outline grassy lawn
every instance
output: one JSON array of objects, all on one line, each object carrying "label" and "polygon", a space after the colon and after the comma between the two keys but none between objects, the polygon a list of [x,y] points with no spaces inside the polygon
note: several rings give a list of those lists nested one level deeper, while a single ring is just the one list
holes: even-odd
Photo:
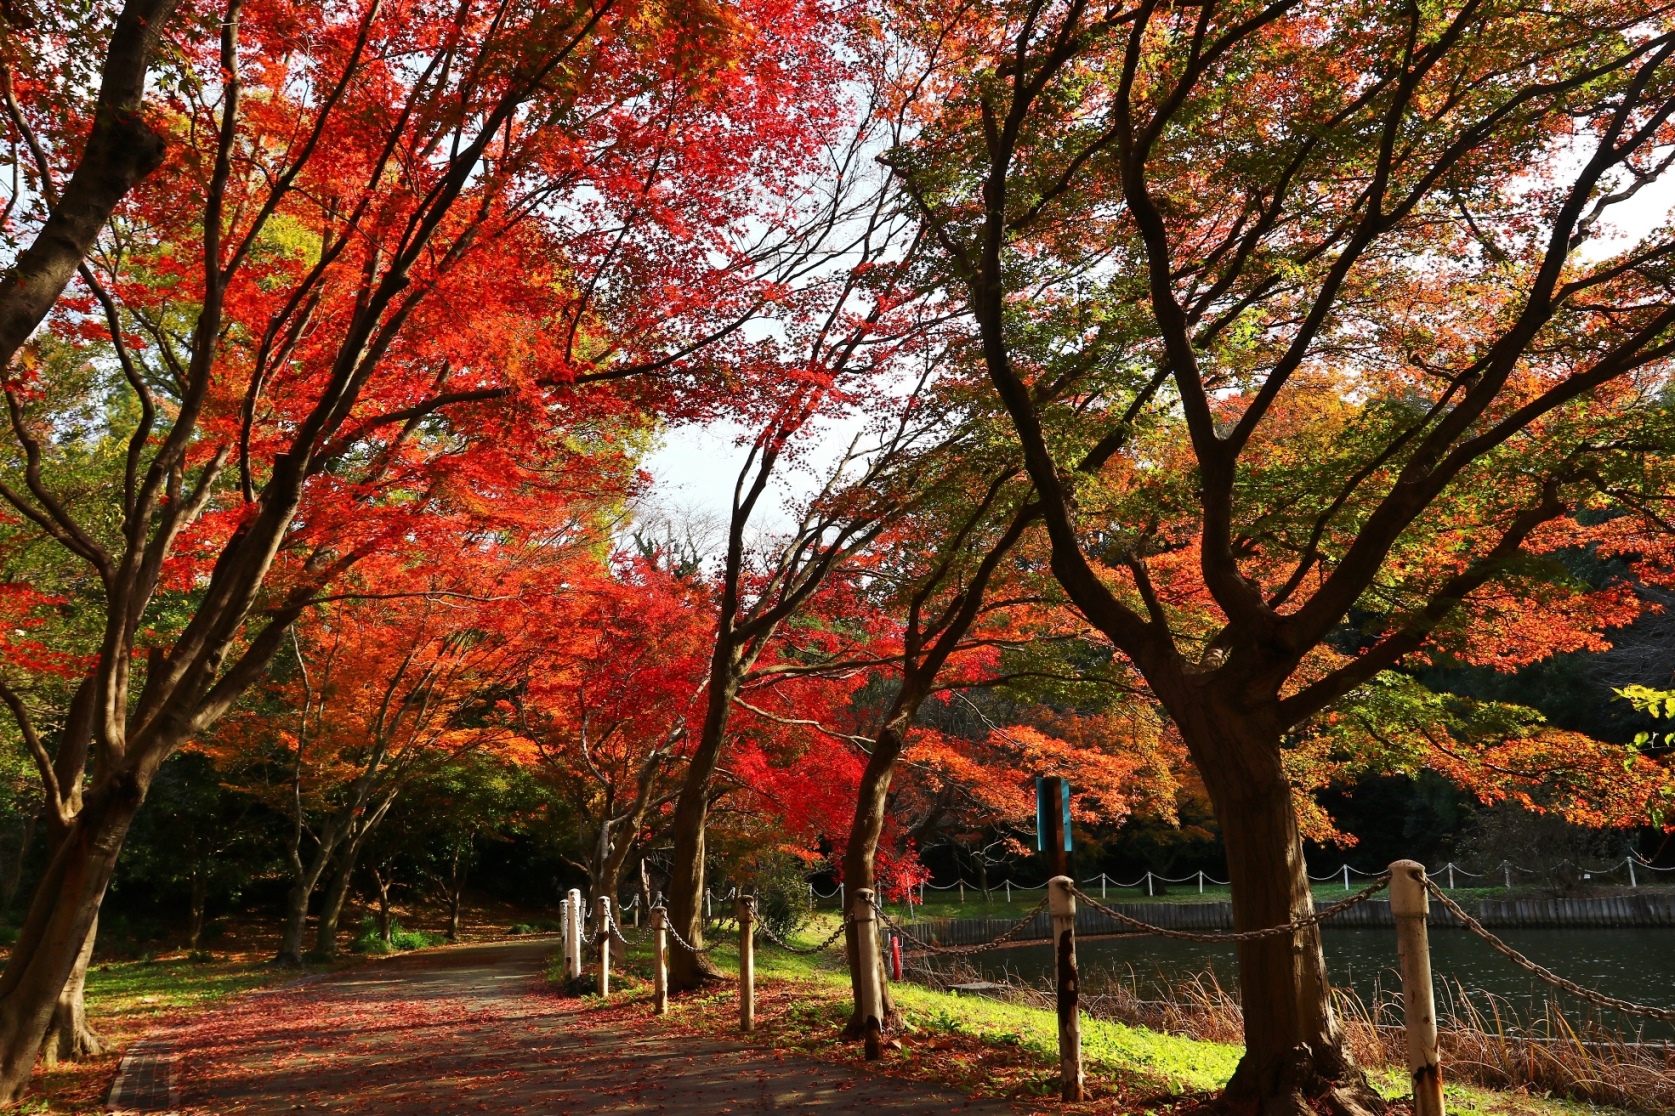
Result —
[{"label": "grassy lawn", "polygon": [[[873,1071],[954,1086],[973,1093],[1027,1099],[1056,1097],[1057,1052],[1056,1019],[1051,1011],[899,983],[891,987],[906,1022],[899,1042]],[[1083,1018],[1083,1062],[1098,1111],[1133,1111],[1220,1088],[1234,1071],[1241,1049],[1108,1021]],[[862,1065],[860,1044],[839,1039],[849,1011],[850,986],[839,955],[831,951],[811,957],[791,954],[758,939],[758,1028],[751,1041],[845,1064]],[[1582,1116],[1612,1112],[1594,1105],[1464,1085],[1447,1086],[1449,1109],[1470,1116]],[[736,989],[726,988],[675,999],[669,1018],[673,1024],[717,1034],[733,1035],[738,1027]],[[610,999],[649,1002],[650,947],[642,945],[627,954],[625,980]],[[1374,1072],[1374,1083],[1391,1098],[1406,1096],[1405,1073],[1397,1067]],[[712,956],[724,971],[737,972],[735,937],[712,937]],[[838,923],[829,911],[793,940],[806,946],[823,939]],[[1065,1111],[1056,1100],[1044,1104],[1042,1111]]]}]

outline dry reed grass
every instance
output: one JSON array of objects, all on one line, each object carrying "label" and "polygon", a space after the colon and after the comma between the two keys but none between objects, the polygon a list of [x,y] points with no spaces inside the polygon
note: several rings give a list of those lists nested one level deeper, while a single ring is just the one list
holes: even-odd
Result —
[{"label": "dry reed grass", "polygon": [[[1594,1020],[1577,1025],[1551,1000],[1522,1015],[1508,999],[1447,985],[1438,1007],[1441,1056],[1445,1078],[1492,1088],[1524,1090],[1652,1113],[1675,1113],[1675,1042],[1648,1040]],[[1094,968],[1081,974],[1081,1006],[1088,1015],[1202,1040],[1239,1045],[1243,1040],[1243,1018],[1236,992],[1223,987],[1213,972],[1177,981],[1158,976],[1145,981],[1130,967],[1124,969]],[[1335,990],[1336,1004],[1349,1048],[1362,1066],[1405,1067],[1406,1051],[1399,996],[1376,989],[1371,1004],[1347,990]],[[1052,1009],[1053,993],[1014,978],[995,981],[960,961],[944,969],[913,969],[912,978],[937,989],[984,981],[1001,985],[998,999]]]}]

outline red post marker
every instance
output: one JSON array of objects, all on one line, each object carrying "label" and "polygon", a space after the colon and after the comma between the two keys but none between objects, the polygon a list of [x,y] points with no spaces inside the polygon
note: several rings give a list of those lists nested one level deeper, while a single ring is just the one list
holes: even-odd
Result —
[{"label": "red post marker", "polygon": [[899,935],[891,934],[891,979],[897,982],[902,981],[902,956],[901,939]]}]

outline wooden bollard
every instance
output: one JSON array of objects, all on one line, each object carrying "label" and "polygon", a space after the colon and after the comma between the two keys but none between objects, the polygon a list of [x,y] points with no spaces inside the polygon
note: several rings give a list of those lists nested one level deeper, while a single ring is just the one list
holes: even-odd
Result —
[{"label": "wooden bollard", "polygon": [[654,949],[653,966],[653,1000],[654,1014],[666,1014],[668,1010],[667,915],[663,907],[654,907],[651,912],[651,925]]},{"label": "wooden bollard", "polygon": [[609,996],[610,966],[610,952],[611,940],[609,931],[610,919],[610,897],[600,895],[597,900],[596,934],[598,938],[598,994],[602,997]]},{"label": "wooden bollard", "polygon": [[857,940],[857,953],[861,967],[860,979],[862,1020],[866,1060],[879,1060],[883,1054],[882,1002],[880,952],[872,890],[862,888],[855,891],[852,914]]},{"label": "wooden bollard", "polygon": [[565,978],[569,978],[571,948],[570,943],[570,905],[567,893],[561,901],[560,910],[560,922],[561,954]]},{"label": "wooden bollard", "polygon": [[566,900],[566,931],[565,946],[566,976],[569,980],[579,979],[582,969],[582,951],[581,947],[582,921],[581,913],[582,909],[581,892],[577,889],[569,889]]},{"label": "wooden bollard", "polygon": [[1390,864],[1390,907],[1396,923],[1401,970],[1405,1029],[1413,1091],[1415,1116],[1445,1116],[1438,1050],[1438,1033],[1428,943],[1428,897],[1423,866],[1416,861],[1402,860]]},{"label": "wooden bollard", "polygon": [[739,925],[740,1007],[740,1030],[747,1033],[753,1031],[755,1018],[754,951],[755,900],[753,896],[742,895],[737,898],[736,912]]},{"label": "wooden bollard", "polygon": [[1079,985],[1075,945],[1075,901],[1072,878],[1065,876],[1055,876],[1048,883],[1049,908],[1052,922],[1056,956],[1056,977],[1055,982],[1061,1073],[1061,1097],[1068,1102],[1078,1102],[1084,1099],[1084,1076],[1082,1062],[1079,1014]]}]

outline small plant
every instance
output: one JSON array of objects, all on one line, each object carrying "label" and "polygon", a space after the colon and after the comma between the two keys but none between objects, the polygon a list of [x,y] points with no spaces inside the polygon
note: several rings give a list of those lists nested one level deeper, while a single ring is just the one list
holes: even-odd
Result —
[{"label": "small plant", "polygon": [[378,955],[431,947],[442,944],[445,936],[435,932],[405,929],[397,919],[390,922],[390,936],[388,942],[380,935],[375,917],[369,915],[362,919],[358,933],[350,947],[353,951],[371,955]]}]

